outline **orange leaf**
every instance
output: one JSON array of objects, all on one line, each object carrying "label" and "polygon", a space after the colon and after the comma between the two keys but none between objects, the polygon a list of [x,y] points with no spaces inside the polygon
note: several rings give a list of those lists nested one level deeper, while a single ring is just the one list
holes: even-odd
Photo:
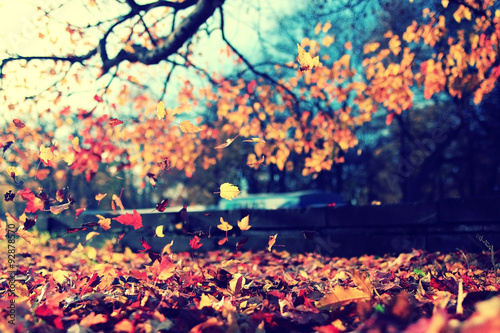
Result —
[{"label": "orange leaf", "polygon": [[109,218],[105,218],[105,217],[101,215],[97,215],[95,216],[99,218],[98,224],[105,230],[109,230],[110,229],[111,219]]},{"label": "orange leaf", "polygon": [[352,50],[352,43],[349,41],[344,44],[345,49],[350,50]]},{"label": "orange leaf", "polygon": [[96,195],[95,198],[99,203],[100,205],[100,201],[108,194],[106,193],[102,194],[100,193]]},{"label": "orange leaf", "polygon": [[187,133],[195,133],[201,131],[201,128],[191,123],[191,122],[187,120],[180,122],[180,128],[182,132]]},{"label": "orange leaf", "polygon": [[273,236],[269,236],[268,249],[269,252],[271,252],[272,246],[275,244],[278,234],[277,234]]}]

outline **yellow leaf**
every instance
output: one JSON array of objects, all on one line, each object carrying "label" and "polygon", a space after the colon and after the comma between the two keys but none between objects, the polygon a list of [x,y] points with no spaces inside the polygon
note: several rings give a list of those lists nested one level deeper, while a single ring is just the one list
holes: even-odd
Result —
[{"label": "yellow leaf", "polygon": [[48,163],[53,160],[55,156],[51,149],[52,148],[46,147],[43,145],[40,146],[40,150],[39,157],[46,163]]},{"label": "yellow leaf", "polygon": [[257,137],[256,138],[246,139],[248,140],[243,140],[243,142],[259,143],[265,143],[265,140],[261,139]]},{"label": "yellow leaf", "polygon": [[442,5],[444,8],[448,8],[447,7],[449,3],[449,0],[442,0]]},{"label": "yellow leaf", "polygon": [[197,126],[192,124],[190,121],[186,120],[180,123],[180,128],[182,132],[187,133],[195,133],[201,131],[201,130],[202,129]]},{"label": "yellow leaf", "polygon": [[231,200],[237,196],[240,192],[237,186],[234,185],[229,183],[223,183],[220,187],[220,195],[221,197],[226,199]]},{"label": "yellow leaf", "polygon": [[72,144],[73,149],[77,152],[79,152],[81,149],[79,143],[79,137],[74,137],[71,142]]},{"label": "yellow leaf", "polygon": [[157,113],[156,113],[159,120],[163,119],[164,118],[166,114],[164,102],[162,101],[160,101],[157,106]]},{"label": "yellow leaf", "polygon": [[53,279],[58,283],[62,285],[64,283],[65,283],[68,278],[69,278],[68,273],[67,271],[57,270],[52,275]]},{"label": "yellow leaf", "polygon": [[240,229],[241,230],[247,230],[251,228],[251,226],[249,224],[249,215],[248,215],[243,218],[242,219],[242,220],[237,222],[238,226]]},{"label": "yellow leaf", "polygon": [[88,241],[99,234],[98,232],[92,231],[93,232],[89,232],[86,237],[86,241]]},{"label": "yellow leaf", "polygon": [[319,56],[312,58],[312,56],[307,52],[298,44],[297,43],[298,51],[298,55],[297,60],[301,66],[300,69],[302,71],[309,71],[313,69],[315,67],[319,67],[320,63],[319,62]]},{"label": "yellow leaf", "polygon": [[175,107],[171,113],[171,116],[178,115],[176,114],[181,114],[185,112],[189,112],[191,109],[191,105],[189,104],[184,104],[177,107]]},{"label": "yellow leaf", "polygon": [[16,232],[17,235],[21,237],[27,242],[31,244],[32,241],[34,240],[35,236],[28,231],[27,231],[23,229],[18,229]]},{"label": "yellow leaf", "polygon": [[166,236],[163,233],[163,225],[161,225],[157,227],[155,231],[155,234],[159,237],[161,237],[159,238]]},{"label": "yellow leaf", "polygon": [[223,231],[228,231],[234,228],[232,226],[221,217],[220,218],[220,224],[216,227]]},{"label": "yellow leaf", "polygon": [[63,156],[63,160],[67,163],[68,166],[71,166],[73,163],[75,159],[75,157],[74,153],[70,152],[68,153]]}]

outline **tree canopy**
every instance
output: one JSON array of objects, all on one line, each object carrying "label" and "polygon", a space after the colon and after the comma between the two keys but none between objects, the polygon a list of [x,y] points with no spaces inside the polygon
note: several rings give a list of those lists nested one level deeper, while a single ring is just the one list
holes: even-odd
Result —
[{"label": "tree canopy", "polygon": [[[0,140],[3,150],[0,162],[10,185],[34,189],[38,185],[54,193],[61,188],[86,204],[88,190],[118,193],[126,187],[126,197],[143,206],[163,197],[152,190],[173,188],[176,183],[184,183],[192,201],[213,202],[213,194],[222,183],[245,183],[248,191],[280,191],[303,188],[312,183],[344,193],[359,202],[408,200],[499,191],[498,161],[490,158],[499,144],[494,90],[500,71],[498,55],[500,9],[497,1],[478,0],[401,2],[385,0],[351,1],[345,4],[326,0],[311,5],[248,3],[237,0],[134,1],[91,0],[80,2],[50,1],[31,9],[32,17],[23,17],[19,32],[4,33],[0,62],[0,93],[5,109],[2,114],[4,125]],[[245,32],[235,33],[235,22],[250,18],[253,23]],[[458,173],[447,162],[463,158],[463,166]],[[132,200],[136,186],[142,190],[145,202]],[[458,155],[465,146],[471,155]],[[82,176],[88,184],[80,186]],[[255,47],[244,43],[247,38]],[[475,162],[466,159],[475,155]]]}]

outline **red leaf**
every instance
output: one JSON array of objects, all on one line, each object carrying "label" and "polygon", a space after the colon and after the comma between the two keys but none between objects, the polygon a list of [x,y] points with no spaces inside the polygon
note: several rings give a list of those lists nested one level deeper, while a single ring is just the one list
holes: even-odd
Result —
[{"label": "red leaf", "polygon": [[122,224],[126,225],[130,225],[134,227],[135,231],[136,230],[142,227],[142,216],[134,209],[132,214],[126,213],[123,215],[118,216],[117,218],[113,218],[113,220],[115,220]]},{"label": "red leaf", "polygon": [[118,125],[123,124],[123,121],[120,120],[115,118],[111,118],[109,122],[109,125],[113,127]]},{"label": "red leaf", "polygon": [[97,94],[94,96],[94,100],[98,102],[103,102],[103,99],[99,96]]},{"label": "red leaf", "polygon": [[170,199],[163,199],[163,200],[159,202],[156,206],[156,210],[161,211],[159,212],[164,212],[167,206],[168,206],[169,200]]},{"label": "red leaf", "polygon": [[79,217],[86,209],[86,207],[82,207],[84,208],[80,208],[76,209],[75,218]]},{"label": "red leaf", "polygon": [[386,121],[386,125],[389,126],[392,122],[394,117],[394,113],[389,113],[387,116]]},{"label": "red leaf", "polygon": [[255,87],[256,89],[257,84],[256,80],[252,80],[248,83],[247,88],[248,92],[251,94],[253,94],[255,91]]},{"label": "red leaf", "polygon": [[142,245],[144,248],[144,250],[140,250],[137,252],[145,252],[151,249],[152,248],[146,241],[143,237],[142,237],[140,241]]},{"label": "red leaf", "polygon": [[195,235],[190,241],[189,243],[192,249],[198,249],[204,244],[200,243],[200,239],[199,237]]},{"label": "red leaf", "polygon": [[25,125],[21,120],[17,119],[13,119],[13,122],[17,128],[21,128],[20,129],[25,127]]}]

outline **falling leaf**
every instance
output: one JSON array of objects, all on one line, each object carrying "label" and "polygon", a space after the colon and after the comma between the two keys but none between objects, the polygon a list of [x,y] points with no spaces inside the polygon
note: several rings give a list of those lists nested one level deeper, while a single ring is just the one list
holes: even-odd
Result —
[{"label": "falling leaf", "polygon": [[243,142],[259,143],[265,143],[265,140],[264,140],[260,138],[256,137],[254,138],[243,140]]},{"label": "falling leaf", "polygon": [[216,227],[223,231],[227,231],[226,232],[232,229],[233,229],[233,225],[232,227],[228,222],[224,221],[223,217],[220,217],[220,224]]},{"label": "falling leaf", "polygon": [[157,204],[155,209],[159,211],[160,212],[164,212],[169,203],[169,199],[167,198],[162,200],[158,203]]},{"label": "falling leaf", "polygon": [[243,231],[243,230],[247,230],[251,228],[251,226],[249,224],[249,215],[247,215],[239,221],[237,223],[239,228]]},{"label": "falling leaf", "polygon": [[157,227],[155,231],[155,235],[161,238],[165,236],[163,233],[163,229],[164,227],[165,226],[161,225]]},{"label": "falling leaf", "polygon": [[144,250],[139,250],[139,252],[144,252],[148,251],[152,248],[143,237],[140,240],[142,247],[143,245]]},{"label": "falling leaf", "polygon": [[157,110],[156,114],[158,119],[160,120],[164,118],[166,114],[164,102],[162,101],[160,101],[157,106]]},{"label": "falling leaf", "polygon": [[4,144],[0,144],[0,148],[3,148],[3,154],[5,154],[6,150],[8,150],[10,147],[14,142],[15,141],[8,141]]},{"label": "falling leaf", "polygon": [[25,127],[25,124],[19,119],[13,119],[13,122],[17,128],[21,129]]},{"label": "falling leaf", "polygon": [[237,196],[240,192],[237,186],[234,185],[229,183],[223,183],[220,187],[220,195],[221,197],[226,199],[231,200]]},{"label": "falling leaf", "polygon": [[227,147],[240,135],[238,134],[237,136],[231,139],[227,139],[225,143],[222,144],[215,147],[215,149],[222,149]]},{"label": "falling leaf", "polygon": [[99,219],[98,223],[104,230],[108,230],[110,229],[111,219],[109,218],[105,218],[105,217],[101,215],[97,215],[95,216]]},{"label": "falling leaf", "polygon": [[69,202],[67,203],[55,206],[51,206],[50,209],[51,213],[55,214],[56,215],[62,212],[63,211],[68,209],[71,203]]},{"label": "falling leaf", "polygon": [[99,233],[94,231],[92,231],[88,233],[86,237],[86,242],[98,235],[99,235]]},{"label": "falling leaf", "polygon": [[55,156],[53,152],[55,147],[54,146],[50,148],[48,147],[46,147],[42,144],[40,147],[40,151],[39,156],[42,161],[46,164],[48,164],[53,160]]},{"label": "falling leaf", "polygon": [[114,127],[118,125],[123,124],[123,121],[119,120],[115,118],[111,118],[109,122],[109,125],[112,127]]},{"label": "falling leaf", "polygon": [[115,205],[116,207],[117,205],[120,209],[121,210],[125,210],[124,206],[120,198],[120,197],[115,194],[113,194],[112,197],[112,208],[114,212],[116,209]]},{"label": "falling leaf", "polygon": [[273,236],[271,236],[273,235],[269,236],[268,248],[268,251],[271,252],[271,250],[276,241],[278,234],[277,234]]},{"label": "falling leaf", "polygon": [[99,205],[100,203],[100,202],[105,196],[106,198],[107,193],[101,194],[103,193],[98,193],[100,194],[95,195],[95,200],[99,201],[98,202]]},{"label": "falling leaf", "polygon": [[187,120],[180,122],[180,128],[182,132],[187,133],[195,133],[201,131],[201,128],[191,123],[191,122]]},{"label": "falling leaf", "polygon": [[218,245],[222,245],[228,241],[228,238],[226,237],[218,241]]},{"label": "falling leaf", "polygon": [[142,217],[134,208],[133,213],[134,214],[126,213],[115,218],[112,219],[115,220],[122,224],[126,225],[130,225],[134,227],[135,231],[136,230],[142,227]]},{"label": "falling leaf", "polygon": [[172,246],[174,241],[173,239],[170,243],[166,244],[162,250],[161,255],[161,256],[165,256],[163,255],[167,254],[169,255],[172,254],[171,246]]},{"label": "falling leaf", "polygon": [[22,229],[18,229],[16,232],[17,235],[21,237],[27,242],[31,244],[34,241],[35,237],[34,235],[27,231]]},{"label": "falling leaf", "polygon": [[302,72],[307,71],[309,71],[316,67],[320,66],[319,60],[319,56],[312,58],[312,56],[307,52],[298,44],[297,43],[298,51],[298,55],[297,60],[301,66],[300,69]]},{"label": "falling leaf", "polygon": [[194,249],[198,249],[204,244],[200,243],[200,238],[198,236],[194,236],[193,239],[191,239],[189,243],[191,248]]}]

